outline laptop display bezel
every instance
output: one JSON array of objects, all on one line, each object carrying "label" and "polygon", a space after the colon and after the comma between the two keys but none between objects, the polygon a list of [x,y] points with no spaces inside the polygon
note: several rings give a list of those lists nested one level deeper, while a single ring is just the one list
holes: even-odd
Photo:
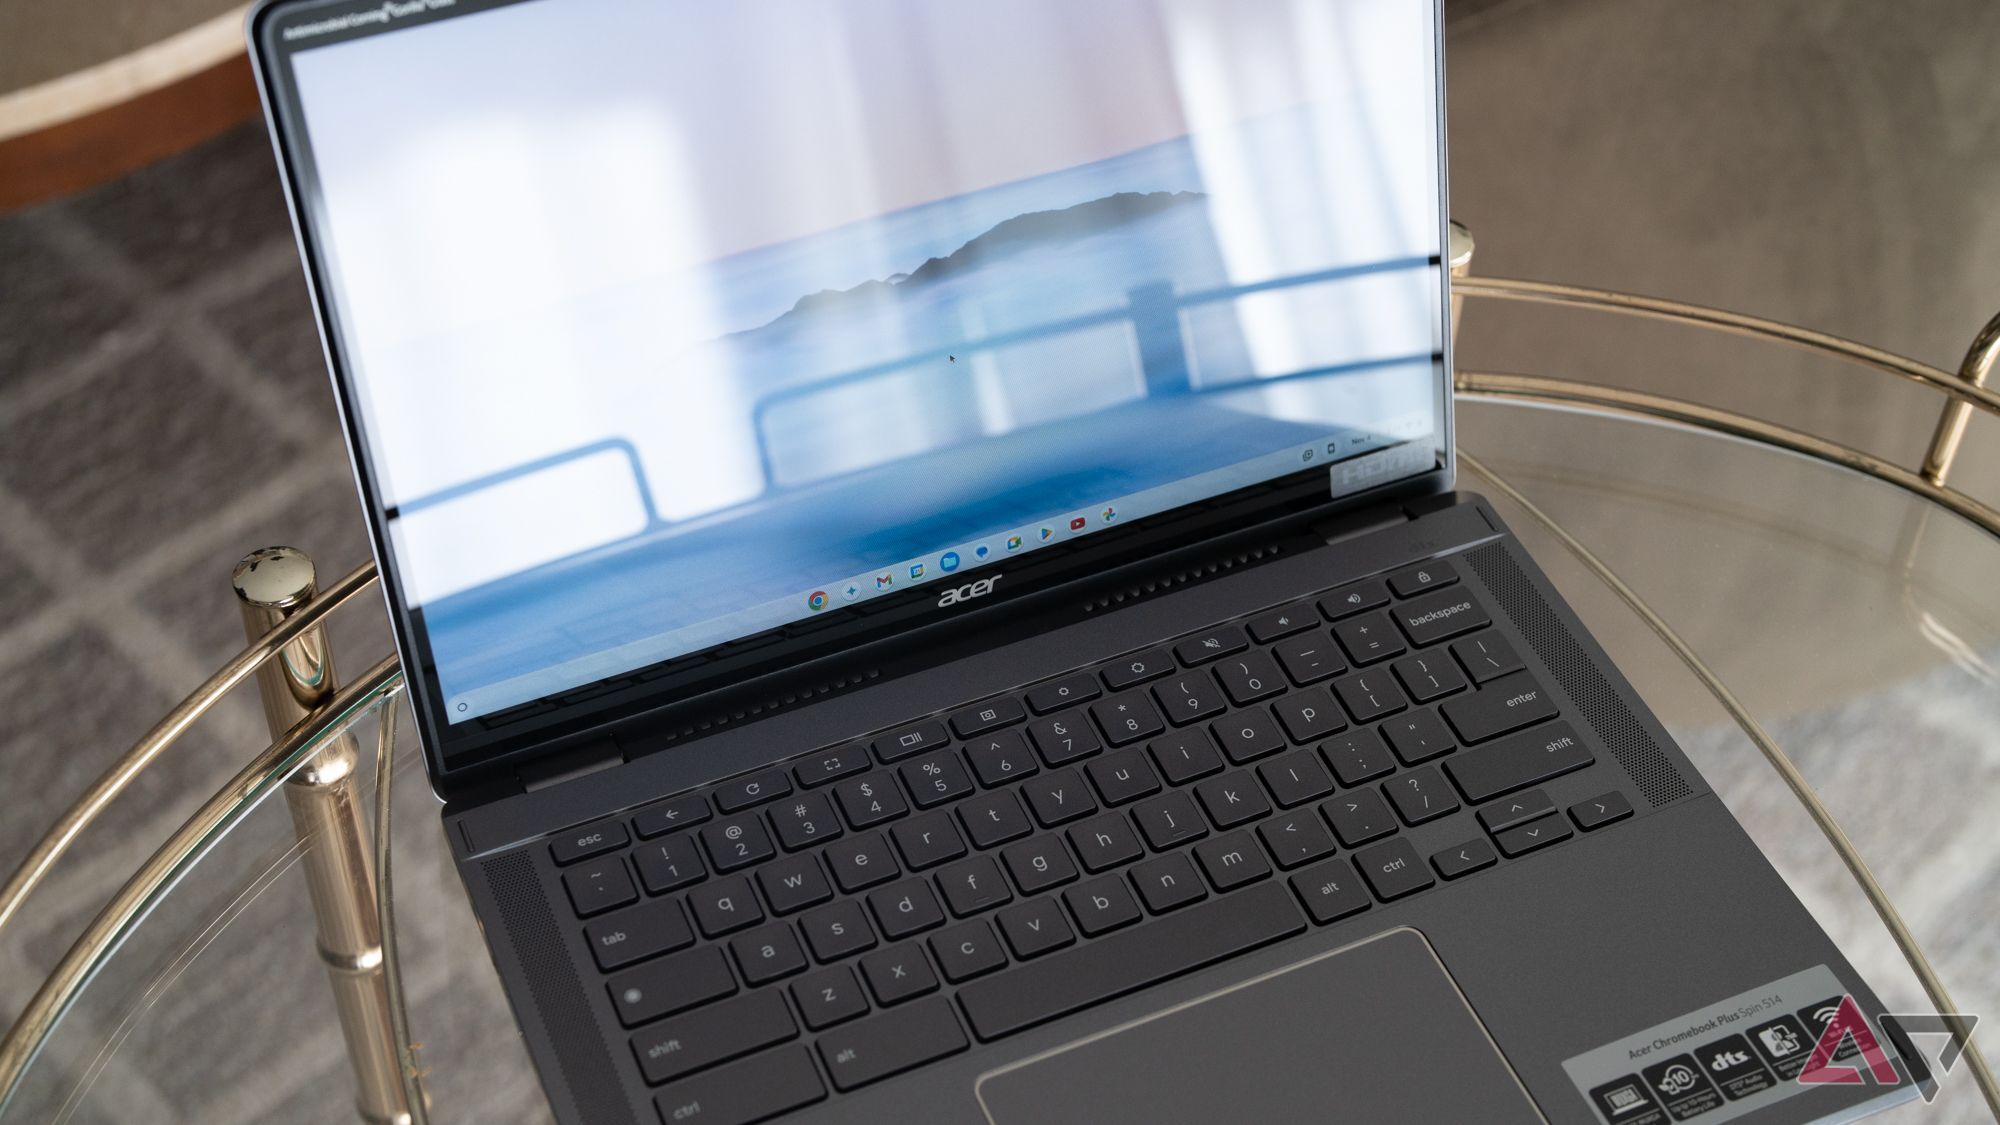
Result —
[{"label": "laptop display bezel", "polygon": [[[1323,464],[1247,489],[1098,533],[1061,552],[1036,552],[981,568],[978,577],[998,577],[975,606],[938,606],[941,587],[925,586],[666,662],[665,672],[645,680],[643,668],[560,693],[557,697],[454,724],[448,722],[421,620],[405,599],[352,377],[342,351],[339,310],[327,296],[333,268],[321,238],[315,170],[300,103],[287,64],[298,51],[521,3],[556,3],[560,0],[461,0],[416,12],[384,29],[371,24],[317,34],[295,46],[283,41],[283,28],[384,9],[379,0],[264,0],[246,17],[251,58],[290,211],[354,476],[381,575],[382,588],[434,789],[443,795],[458,785],[602,739],[607,730],[718,687],[779,675],[803,662],[837,656],[843,643],[883,645],[922,631],[931,645],[939,631],[990,623],[996,609],[1090,579],[1144,551],[1166,552],[1280,511],[1322,515],[1444,491],[1456,479],[1450,378],[1453,350],[1447,268],[1437,269],[1442,360],[1435,375],[1437,428],[1432,469],[1335,498]],[[1449,245],[1441,0],[1409,0],[1429,9],[1434,57],[1439,249]],[[673,672],[675,664],[695,671],[706,664],[705,677]]]}]

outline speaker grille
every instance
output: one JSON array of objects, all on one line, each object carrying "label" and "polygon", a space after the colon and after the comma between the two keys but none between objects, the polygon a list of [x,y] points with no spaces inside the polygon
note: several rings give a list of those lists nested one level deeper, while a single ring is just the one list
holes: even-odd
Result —
[{"label": "speaker grille", "polygon": [[1085,613],[1098,612],[1219,575],[1237,568],[1274,557],[1282,553],[1283,545],[1272,543],[1214,559],[1208,562],[1192,565],[1173,573],[1135,583],[1128,587],[1095,598],[1085,603],[1082,608]]},{"label": "speaker grille", "polygon": [[623,1083],[611,1065],[610,1055],[597,1020],[585,998],[584,987],[575,970],[530,857],[518,852],[483,863],[482,872],[497,905],[504,934],[514,954],[515,966],[528,986],[534,1017],[540,1021],[549,1040],[559,1046],[554,1059],[562,1084],[583,1120],[592,1122],[630,1120],[633,1110],[623,1095]]},{"label": "speaker grille", "polygon": [[1657,807],[1689,795],[1690,786],[1586,652],[1501,543],[1493,543],[1469,553],[1466,560],[1519,629],[1541,662],[1548,668],[1652,806]]}]

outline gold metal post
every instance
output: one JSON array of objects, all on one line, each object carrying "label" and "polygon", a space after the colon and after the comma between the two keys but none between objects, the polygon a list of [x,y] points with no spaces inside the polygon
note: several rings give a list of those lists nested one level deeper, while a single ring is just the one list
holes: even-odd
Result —
[{"label": "gold metal post", "polygon": [[[365,1121],[406,1125],[410,1122],[385,981],[373,875],[353,782],[360,752],[352,736],[342,732],[286,781],[284,790],[299,840],[308,844],[304,865],[317,924],[318,955],[326,966],[357,1086],[357,1108]],[[280,738],[334,696],[338,679],[323,628],[305,630],[256,673],[272,736]],[[232,578],[247,634],[253,641],[310,601],[316,590],[315,568],[307,555],[290,547],[256,550],[237,564]]]},{"label": "gold metal post", "polygon": [[[1954,398],[1945,405],[1921,468],[1922,477],[1934,484],[1943,485],[1955,459],[1971,414],[1971,404]],[[1973,388],[1983,389],[1996,361],[2000,361],[2000,315],[1996,315],[1982,330],[1969,349],[1961,364],[1958,376]]]},{"label": "gold metal post", "polygon": [[[1470,266],[1475,250],[1475,242],[1468,228],[1454,220],[1449,223],[1449,237],[1447,249],[1447,264],[1451,278],[1457,279],[1469,276]],[[1460,329],[1463,298],[1454,282],[1450,305],[1451,327],[1455,337]]]}]

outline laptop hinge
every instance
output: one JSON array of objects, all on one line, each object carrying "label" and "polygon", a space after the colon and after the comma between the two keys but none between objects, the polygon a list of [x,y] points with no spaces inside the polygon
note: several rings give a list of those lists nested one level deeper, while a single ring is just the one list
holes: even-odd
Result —
[{"label": "laptop hinge", "polygon": [[571,779],[614,767],[626,760],[618,744],[611,737],[604,737],[581,746],[544,758],[524,763],[515,770],[525,792],[533,792]]}]

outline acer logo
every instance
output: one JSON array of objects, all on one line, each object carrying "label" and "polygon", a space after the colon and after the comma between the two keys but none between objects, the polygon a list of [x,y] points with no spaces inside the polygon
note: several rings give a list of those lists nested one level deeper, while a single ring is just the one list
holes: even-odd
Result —
[{"label": "acer logo", "polygon": [[979,597],[991,592],[1002,576],[996,575],[946,591],[937,603],[939,607],[948,607],[964,601]]}]

